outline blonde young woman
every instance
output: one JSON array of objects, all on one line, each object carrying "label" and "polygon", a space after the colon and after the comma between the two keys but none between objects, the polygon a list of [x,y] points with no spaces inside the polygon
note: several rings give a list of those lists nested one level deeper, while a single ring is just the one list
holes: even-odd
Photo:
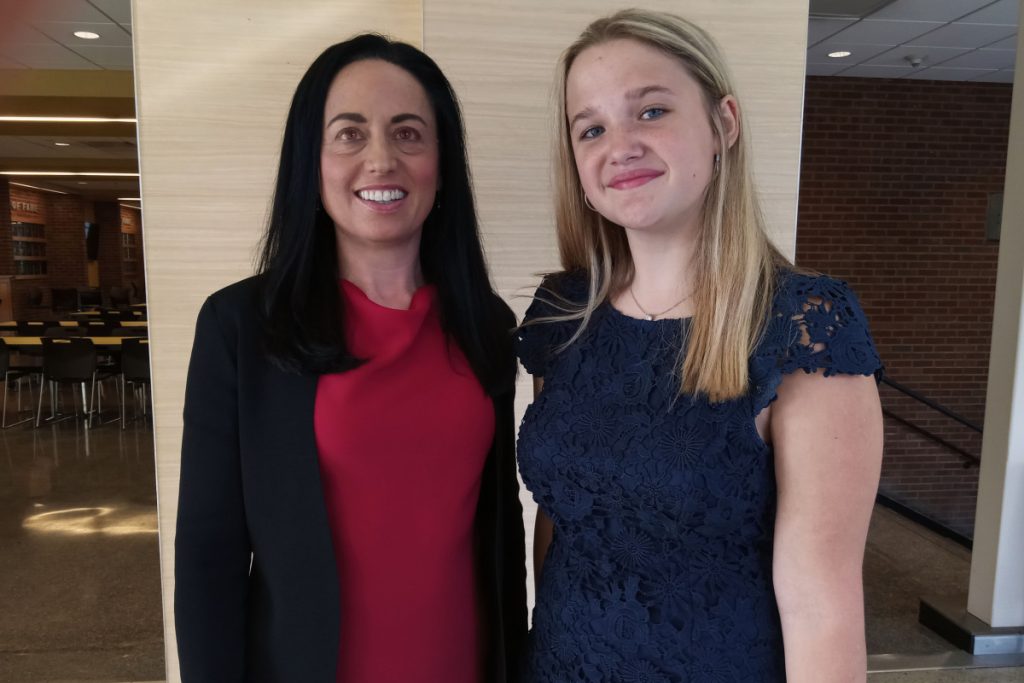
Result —
[{"label": "blonde young woman", "polygon": [[557,185],[558,235],[563,271],[543,281],[519,334],[518,350],[539,391],[520,428],[519,459],[523,478],[539,505],[535,547],[537,598],[527,667],[532,681],[803,682],[863,681],[866,675],[861,573],[862,555],[880,467],[882,427],[875,377],[881,366],[856,297],[843,282],[795,271],[767,240],[752,181],[740,106],[719,50],[703,30],[674,15],[630,10],[593,22],[562,58]]}]

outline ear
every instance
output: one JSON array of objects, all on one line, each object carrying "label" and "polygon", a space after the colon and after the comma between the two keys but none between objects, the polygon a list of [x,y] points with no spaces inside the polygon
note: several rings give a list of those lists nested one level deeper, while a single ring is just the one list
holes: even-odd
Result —
[{"label": "ear", "polygon": [[725,95],[719,102],[717,106],[719,115],[727,145],[730,148],[734,145],[738,138],[740,130],[740,112],[738,102],[733,95]]}]

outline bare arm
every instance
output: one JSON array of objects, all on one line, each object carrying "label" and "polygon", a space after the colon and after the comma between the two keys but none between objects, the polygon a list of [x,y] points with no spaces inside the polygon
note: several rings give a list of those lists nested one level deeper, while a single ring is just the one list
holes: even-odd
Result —
[{"label": "bare arm", "polygon": [[[533,561],[535,590],[539,583],[544,561],[553,536],[554,529],[552,520],[542,511],[538,508],[535,523],[533,549]],[[534,377],[534,398],[539,395],[543,387],[543,378]]]},{"label": "bare arm", "polygon": [[882,451],[882,420],[877,388],[872,377],[836,376],[826,378],[821,371],[812,375],[801,372],[786,376],[779,388],[777,401],[770,408],[770,430],[774,444],[778,497],[773,560],[774,584],[783,630],[787,679],[791,683],[831,682],[836,683],[861,683],[866,680],[866,655],[863,602],[862,565],[867,532],[878,483]]}]

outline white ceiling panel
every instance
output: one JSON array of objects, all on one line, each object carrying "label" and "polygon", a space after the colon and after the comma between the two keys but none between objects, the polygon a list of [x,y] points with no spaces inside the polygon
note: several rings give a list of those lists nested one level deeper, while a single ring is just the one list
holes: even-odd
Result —
[{"label": "white ceiling panel", "polygon": [[1016,50],[1018,41],[1018,37],[1016,34],[1003,40],[983,46],[989,49],[999,49]]},{"label": "white ceiling panel", "polygon": [[964,18],[963,21],[968,23],[987,24],[997,24],[1013,26],[1017,26],[1018,22],[1018,0],[1000,0]]},{"label": "white ceiling panel", "polygon": [[15,46],[4,45],[0,47],[0,55],[14,58],[32,68],[68,69],[87,68],[96,68],[94,65],[68,49],[54,42],[44,44],[27,44]]},{"label": "white ceiling panel", "polygon": [[909,41],[944,25],[940,22],[892,21],[863,20],[845,29],[832,38],[855,44],[876,44],[889,46]]},{"label": "white ceiling panel", "polygon": [[839,60],[832,60],[832,63],[807,63],[806,75],[823,76],[827,76],[834,75],[843,70],[847,66],[835,62]]},{"label": "white ceiling panel", "polygon": [[18,21],[14,21],[4,27],[3,38],[3,45],[33,44],[42,43],[46,43],[51,40],[32,26],[26,23]]},{"label": "white ceiling panel", "polygon": [[1015,52],[1010,50],[996,50],[983,49],[973,51],[946,61],[941,65],[948,67],[957,67],[993,69],[1010,69],[1014,67],[1015,61]]},{"label": "white ceiling panel", "polygon": [[132,47],[94,46],[79,46],[74,49],[85,58],[107,69],[116,69],[129,70],[133,67],[132,58]]},{"label": "white ceiling panel", "polygon": [[[109,22],[101,23],[71,22],[34,22],[33,26],[41,32],[49,37],[73,48],[80,46],[131,46],[131,36],[117,24]],[[77,31],[90,31],[98,34],[101,38],[90,40],[79,38],[73,34]]]},{"label": "white ceiling panel", "polygon": [[881,66],[860,64],[862,65],[856,65],[842,72],[842,76],[847,77],[891,78],[899,78],[911,73],[915,70],[908,65],[904,66]]},{"label": "white ceiling panel", "polygon": [[886,19],[947,22],[956,20],[992,2],[992,0],[898,0],[871,15],[873,19]]},{"label": "white ceiling panel", "polygon": [[977,82],[1010,83],[1014,83],[1014,70],[1001,70],[992,72],[976,78],[973,80]]},{"label": "white ceiling panel", "polygon": [[951,48],[921,47],[916,48],[905,46],[900,46],[865,61],[867,65],[888,66],[909,66],[906,57],[913,56],[922,59],[922,66],[926,68],[942,63],[952,58],[968,53],[970,50],[963,48]]},{"label": "white ceiling panel", "polygon": [[89,0],[91,4],[120,24],[130,27],[131,21],[131,15],[130,0]]},{"label": "white ceiling panel", "polygon": [[916,45],[943,47],[963,47],[972,48],[996,42],[1016,33],[1016,27],[982,24],[952,23],[909,42]]},{"label": "white ceiling panel", "polygon": [[809,22],[808,35],[808,45],[813,45],[847,27],[856,22],[856,19],[825,19],[811,18]]},{"label": "white ceiling panel", "polygon": [[22,0],[25,10],[23,17],[26,21],[60,21],[83,22],[104,22],[108,19],[91,4],[86,0]]},{"label": "white ceiling panel", "polygon": [[993,72],[997,70],[956,68],[950,67],[938,66],[932,68],[916,71],[905,77],[911,79],[934,80],[965,81],[972,80]]},{"label": "white ceiling panel", "polygon": [[831,38],[809,48],[807,62],[826,63],[832,60],[828,57],[828,53],[839,51],[847,51],[851,53],[850,57],[842,58],[837,61],[850,65],[866,60],[890,49],[887,45],[869,45],[848,43]]}]

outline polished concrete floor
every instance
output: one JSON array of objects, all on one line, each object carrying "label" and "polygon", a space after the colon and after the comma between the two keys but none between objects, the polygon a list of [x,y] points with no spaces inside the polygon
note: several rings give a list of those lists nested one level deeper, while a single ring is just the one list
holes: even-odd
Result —
[{"label": "polished concrete floor", "polygon": [[164,663],[152,430],[145,422],[132,422],[123,432],[117,422],[86,428],[79,421],[71,420],[37,429],[23,425],[0,431],[0,682],[25,683],[153,681],[164,679]]},{"label": "polished concrete floor", "polygon": [[[37,429],[24,425],[0,431],[0,683],[117,683],[164,680],[164,665],[154,478],[152,430],[145,422],[133,422],[123,432],[117,422],[86,429],[79,422],[69,421]],[[968,668],[994,663],[968,657],[917,623],[918,599],[924,595],[965,599],[970,560],[969,551],[908,521],[885,508],[875,508],[865,562],[865,591],[871,668],[870,683],[1024,683],[1024,668],[993,667],[922,671],[948,659]]]}]

